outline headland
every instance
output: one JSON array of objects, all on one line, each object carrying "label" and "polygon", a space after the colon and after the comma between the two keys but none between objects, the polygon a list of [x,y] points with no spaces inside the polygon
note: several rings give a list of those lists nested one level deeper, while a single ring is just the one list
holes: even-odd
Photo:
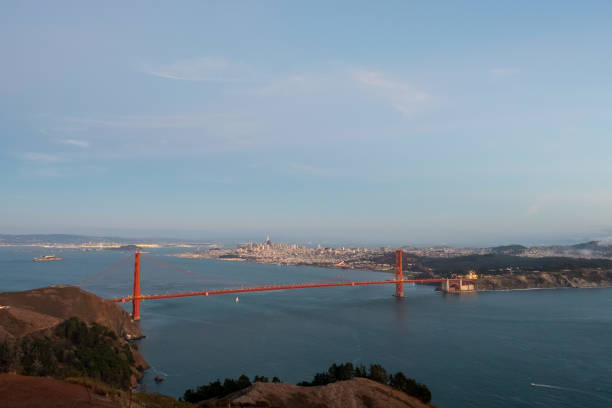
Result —
[{"label": "headland", "polygon": [[[403,247],[403,270],[409,279],[479,277],[475,282],[475,290],[502,290],[540,288],[584,288],[612,286],[612,248],[605,242],[592,241],[587,243],[567,246],[528,247],[517,245],[483,248],[429,247],[425,248]],[[188,258],[251,262],[269,264],[367,270],[381,272],[394,272],[395,248],[335,248],[318,246],[310,247],[303,245],[272,242],[268,237],[265,242],[240,244],[235,249],[213,248],[201,251],[178,253],[173,256]]]}]

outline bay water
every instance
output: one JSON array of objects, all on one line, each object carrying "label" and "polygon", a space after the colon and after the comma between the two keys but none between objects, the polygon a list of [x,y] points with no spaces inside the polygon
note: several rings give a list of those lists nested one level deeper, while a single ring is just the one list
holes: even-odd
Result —
[{"label": "bay water", "polygon": [[[143,380],[142,388],[178,397],[188,388],[228,377],[263,375],[291,382],[307,380],[333,363],[381,364],[391,372],[401,371],[428,386],[432,392],[434,404],[440,407],[612,407],[612,288],[487,292],[465,295],[443,295],[430,286],[406,286],[403,299],[393,298],[394,286],[377,286],[306,289],[231,295],[144,301],[141,305],[141,328],[146,337],[138,342],[139,350],[151,366]],[[168,255],[179,250],[156,249],[142,256],[142,293],[163,293],[272,284],[386,279],[393,276],[374,272],[271,265],[172,257]],[[133,275],[133,256],[128,252],[63,250],[32,247],[2,247],[0,251],[0,291],[25,290],[49,285],[81,283],[82,288],[104,297],[130,295]],[[52,253],[64,257],[64,261],[35,263],[31,258]],[[165,377],[159,385],[153,379],[157,376]],[[129,311],[131,304],[122,304]]]}]

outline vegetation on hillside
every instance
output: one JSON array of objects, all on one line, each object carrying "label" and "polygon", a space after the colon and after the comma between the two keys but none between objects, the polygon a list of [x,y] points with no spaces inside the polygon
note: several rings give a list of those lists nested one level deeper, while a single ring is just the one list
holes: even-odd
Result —
[{"label": "vegetation on hillside", "polygon": [[431,393],[427,386],[407,377],[401,372],[391,375],[380,364],[371,364],[368,371],[364,365],[354,367],[352,363],[348,362],[344,364],[334,364],[325,372],[317,373],[311,382],[305,381],[297,384],[303,386],[315,386],[324,385],[338,381],[349,380],[353,378],[366,378],[390,386],[418,399],[425,403],[431,402]]},{"label": "vegetation on hillside", "polygon": [[[406,270],[449,277],[456,275],[462,275],[472,270],[476,271],[480,275],[500,275],[509,273],[542,272],[554,272],[566,270],[597,269],[612,270],[612,259],[598,258],[584,258],[564,256],[530,257],[517,255],[527,248],[519,245],[510,245],[492,248],[490,254],[476,254],[444,258],[438,257],[417,256],[412,254],[404,254],[403,261],[403,269]],[[373,263],[395,265],[395,252],[388,252],[381,256],[372,259]],[[595,245],[592,243],[571,247],[578,249],[586,245]]]},{"label": "vegetation on hillside", "polygon": [[134,358],[129,344],[120,341],[115,333],[109,329],[95,323],[88,325],[74,316],[49,330],[28,335],[14,342],[6,341],[0,344],[0,372],[15,372],[21,374],[33,376],[50,376],[62,379],[69,377],[88,377],[98,380],[115,387],[126,389],[130,387],[131,367],[134,363]]},{"label": "vegetation on hillside", "polygon": [[[184,394],[184,401],[193,403],[212,398],[224,396],[248,387],[253,384],[247,376],[241,375],[237,380],[235,379],[226,378],[222,384],[219,379],[206,385],[199,386],[194,390],[189,388]],[[268,378],[264,376],[254,376],[253,383],[258,382],[269,382]],[[278,377],[273,377],[272,382],[276,383],[281,381]]]},{"label": "vegetation on hillside", "polygon": [[[334,364],[325,372],[317,373],[311,382],[305,381],[296,384],[302,386],[315,386],[326,385],[335,382],[349,380],[355,378],[366,378],[392,387],[418,399],[427,404],[431,401],[431,393],[427,386],[407,377],[401,372],[391,375],[379,364],[371,364],[368,371],[364,365],[355,367],[349,362],[344,364]],[[227,379],[222,383],[218,380],[198,387],[194,390],[189,388],[184,394],[184,401],[195,403],[212,398],[219,398],[253,385],[247,376],[241,375],[237,380]],[[254,382],[269,382],[266,377],[255,376]],[[272,382],[281,382],[278,378],[274,377]]]},{"label": "vegetation on hillside", "polygon": [[522,273],[535,271],[542,272],[551,272],[567,270],[594,269],[612,269],[612,260],[604,259],[594,259],[559,257],[532,258],[501,254],[489,254],[485,255],[472,255],[448,258],[420,258],[418,265],[420,270],[431,271],[446,277],[455,274],[464,274],[473,269],[480,275],[496,275],[511,273]]}]

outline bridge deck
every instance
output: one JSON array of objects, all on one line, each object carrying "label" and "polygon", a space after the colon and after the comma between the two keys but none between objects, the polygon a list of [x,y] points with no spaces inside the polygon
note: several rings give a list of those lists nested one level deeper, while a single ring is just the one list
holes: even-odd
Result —
[{"label": "bridge deck", "polygon": [[[285,290],[331,287],[354,286],[376,285],[406,283],[418,283],[422,284],[429,283],[438,283],[447,280],[439,278],[437,279],[396,280],[367,281],[345,282],[323,283],[290,284],[286,285],[275,285],[244,288],[225,289],[179,293],[163,294],[141,295],[136,297],[132,296],[128,296],[109,299],[118,302],[124,302],[136,300],[149,300],[175,298],[185,297],[218,295],[257,292]],[[470,279],[463,279],[464,282],[468,282],[473,281]],[[449,279],[452,281],[459,281],[459,279]]]}]

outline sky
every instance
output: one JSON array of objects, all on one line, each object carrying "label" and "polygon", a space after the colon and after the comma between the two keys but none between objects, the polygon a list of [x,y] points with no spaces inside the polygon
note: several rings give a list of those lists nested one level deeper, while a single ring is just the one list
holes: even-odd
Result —
[{"label": "sky", "polygon": [[469,246],[517,242],[529,244],[573,242],[612,235],[612,3],[608,1],[384,1],[332,1],[24,2],[0,0],[0,233],[74,233],[147,237],[261,239],[348,244],[413,245],[448,244]]}]

